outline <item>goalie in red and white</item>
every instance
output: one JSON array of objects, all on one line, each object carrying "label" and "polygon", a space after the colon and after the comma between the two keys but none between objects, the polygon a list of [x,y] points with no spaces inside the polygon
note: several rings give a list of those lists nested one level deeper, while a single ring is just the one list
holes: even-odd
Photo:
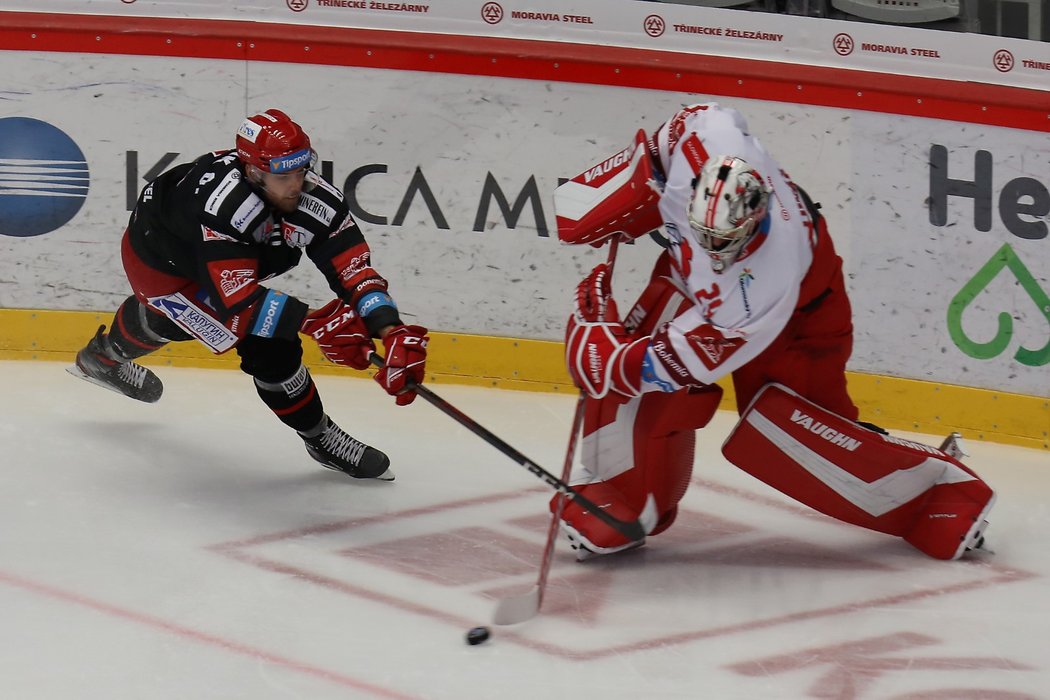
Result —
[{"label": "goalie in red and white", "polygon": [[[810,507],[849,523],[900,537],[931,557],[952,560],[981,545],[994,492],[957,458],[963,453],[953,437],[938,449],[894,438],[875,426],[858,422],[858,410],[847,392],[845,366],[853,348],[851,310],[843,280],[842,265],[818,208],[750,133],[740,112],[711,102],[680,109],[650,137],[640,130],[632,146],[560,186],[554,195],[560,239],[565,243],[599,245],[612,239],[632,241],[661,227],[668,244],[656,261],[647,287],[627,314],[621,317],[611,296],[609,266],[601,263],[578,287],[566,335],[566,361],[576,384],[586,393],[581,469],[570,482],[577,490],[621,520],[639,520],[649,536],[670,528],[689,484],[694,459],[695,431],[709,422],[722,399],[716,381],[730,374],[742,418],[723,446],[724,456],[735,465]],[[571,501],[563,510],[561,525],[582,558],[639,546]]]}]

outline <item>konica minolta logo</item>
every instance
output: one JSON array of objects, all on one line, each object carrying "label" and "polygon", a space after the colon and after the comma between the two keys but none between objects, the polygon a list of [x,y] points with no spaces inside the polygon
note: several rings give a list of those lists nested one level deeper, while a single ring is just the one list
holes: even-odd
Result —
[{"label": "konica minolta logo", "polygon": [[83,152],[69,136],[49,123],[25,117],[0,118],[0,201],[0,235],[28,237],[46,234],[61,227],[73,219],[83,205],[89,189],[89,170]]}]

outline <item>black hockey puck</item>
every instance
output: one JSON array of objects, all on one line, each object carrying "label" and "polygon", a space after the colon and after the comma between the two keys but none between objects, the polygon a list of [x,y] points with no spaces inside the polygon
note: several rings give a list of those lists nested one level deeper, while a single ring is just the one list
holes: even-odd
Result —
[{"label": "black hockey puck", "polygon": [[469,630],[466,635],[466,640],[468,644],[473,645],[481,644],[488,640],[490,636],[490,631],[487,627],[479,626]]}]

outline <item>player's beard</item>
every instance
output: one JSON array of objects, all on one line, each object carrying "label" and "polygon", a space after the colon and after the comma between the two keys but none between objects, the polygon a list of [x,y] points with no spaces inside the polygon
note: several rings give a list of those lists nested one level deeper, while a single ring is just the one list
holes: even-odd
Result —
[{"label": "player's beard", "polygon": [[260,183],[259,188],[264,196],[267,203],[278,211],[283,214],[291,214],[298,210],[298,204],[301,192],[293,195],[279,196]]},{"label": "player's beard", "polygon": [[299,195],[295,195],[294,197],[273,198],[271,202],[282,214],[289,214],[294,212],[298,209]]}]

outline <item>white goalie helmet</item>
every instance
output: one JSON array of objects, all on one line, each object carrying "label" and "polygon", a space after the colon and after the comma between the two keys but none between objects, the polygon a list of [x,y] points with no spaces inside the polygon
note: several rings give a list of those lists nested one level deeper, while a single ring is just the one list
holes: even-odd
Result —
[{"label": "white goalie helmet", "polygon": [[752,238],[767,213],[770,191],[757,171],[743,159],[727,155],[718,155],[707,161],[694,181],[693,193],[687,211],[688,221],[700,246],[706,250],[716,271],[720,271],[732,263],[743,248]]}]

